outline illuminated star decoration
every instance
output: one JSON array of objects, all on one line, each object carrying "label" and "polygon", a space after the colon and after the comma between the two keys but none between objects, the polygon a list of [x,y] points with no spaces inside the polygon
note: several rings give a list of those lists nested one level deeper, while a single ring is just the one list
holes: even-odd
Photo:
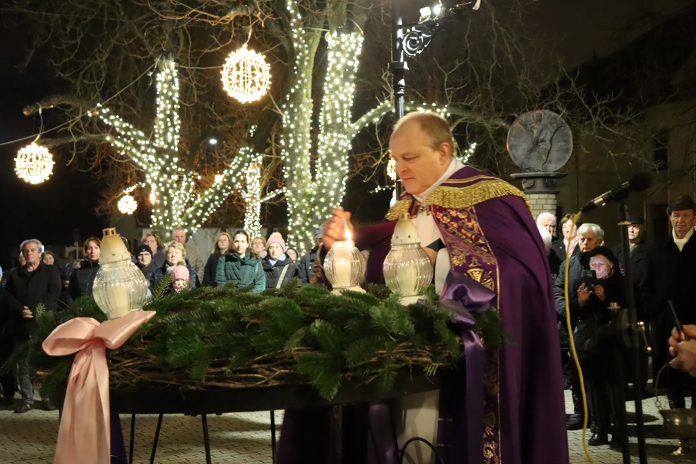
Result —
[{"label": "illuminated star decoration", "polygon": [[242,103],[249,103],[260,100],[267,92],[270,86],[270,66],[266,61],[264,56],[253,50],[248,49],[245,43],[241,48],[229,54],[223,66],[221,73],[222,84],[224,89],[230,97],[234,98]]},{"label": "illuminated star decoration", "polygon": [[52,155],[46,147],[39,145],[35,142],[32,143],[20,149],[15,158],[15,172],[18,177],[28,183],[33,184],[40,184],[47,180],[52,174],[54,163]]},{"label": "illuminated star decoration", "polygon": [[123,214],[128,215],[133,214],[137,209],[137,202],[132,195],[126,194],[121,197],[117,203],[118,210]]},{"label": "illuminated star decoration", "polygon": [[124,155],[128,155],[131,161],[144,175],[144,184],[149,188],[151,196],[156,199],[152,209],[152,229],[169,230],[176,227],[183,227],[190,233],[199,228],[243,179],[244,169],[256,156],[250,148],[244,147],[207,190],[198,192],[194,188],[194,184],[201,176],[181,166],[178,148],[180,128],[179,109],[179,83],[175,64],[172,60],[160,59],[157,77],[157,110],[155,119],[153,136],[149,137],[100,104],[90,113],[113,128],[113,133],[106,136],[107,141]]}]

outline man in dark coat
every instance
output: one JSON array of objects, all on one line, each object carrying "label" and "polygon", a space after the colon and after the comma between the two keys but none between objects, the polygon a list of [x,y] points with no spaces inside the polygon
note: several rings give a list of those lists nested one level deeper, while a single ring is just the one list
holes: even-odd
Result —
[{"label": "man in dark coat", "polygon": [[[640,216],[629,216],[627,219],[630,224],[628,228],[629,251],[631,270],[631,276],[635,291],[636,296],[640,296],[640,285],[645,279],[646,266],[648,257],[648,248],[644,241],[644,218]],[[624,274],[625,261],[622,247],[620,244],[612,248],[612,250],[622,268]],[[636,298],[638,320],[645,320],[646,316],[641,298]]]},{"label": "man in dark coat", "polygon": [[3,372],[11,372],[3,376],[3,389],[7,392],[6,384],[9,388],[13,378],[5,376],[14,376],[14,363],[17,362],[17,373],[20,391],[23,399],[23,403],[14,413],[23,413],[29,411],[33,404],[33,387],[31,379],[31,369],[28,363],[28,354],[26,350],[34,324],[35,311],[39,305],[43,305],[46,310],[56,310],[61,289],[61,282],[60,273],[57,267],[43,264],[41,256],[43,246],[39,240],[35,239],[24,240],[20,248],[26,264],[18,268],[7,276],[6,289],[9,296],[10,303],[5,305],[6,317],[2,330],[3,338],[8,341],[11,346],[11,353],[5,353],[0,361],[3,365]]},{"label": "man in dark coat", "polygon": [[[654,244],[649,250],[646,269],[641,288],[641,292],[646,311],[649,316],[653,341],[653,367],[656,373],[669,359],[667,342],[675,323],[669,304],[671,302],[678,317],[682,324],[696,324],[696,312],[693,289],[696,281],[696,237],[694,233],[696,222],[696,204],[691,197],[684,195],[668,206],[667,212],[673,230],[664,242]],[[684,372],[668,369],[667,374],[662,376],[666,382],[670,406],[676,408],[685,408],[684,390],[690,390],[693,396],[696,392],[696,382]]]}]

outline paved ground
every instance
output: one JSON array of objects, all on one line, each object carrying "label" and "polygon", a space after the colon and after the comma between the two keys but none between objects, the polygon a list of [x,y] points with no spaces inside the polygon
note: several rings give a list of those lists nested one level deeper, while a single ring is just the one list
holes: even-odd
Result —
[{"label": "paved ground", "polygon": [[[238,463],[271,463],[270,416],[268,412],[229,414],[209,417],[209,424],[213,463],[233,464]],[[51,463],[58,427],[58,415],[56,411],[48,412],[37,409],[24,414],[14,414],[11,407],[2,405],[0,409],[0,463],[15,463],[38,464]],[[155,462],[171,464],[205,462],[200,418],[180,415],[165,416]],[[670,455],[677,445],[677,439],[666,439],[653,398],[643,401],[646,423],[645,428],[648,462],[654,464],[696,462],[696,453],[687,458],[675,458]],[[156,416],[137,416],[134,463],[149,463],[150,445],[156,423]],[[599,464],[622,464],[622,453],[607,446],[589,447],[592,462]],[[581,431],[573,431],[568,434],[572,464],[579,464],[588,462],[583,453]],[[635,426],[631,426],[632,457],[631,462],[638,463]],[[129,421],[122,417],[123,430],[128,431]],[[282,413],[276,411],[276,422],[282,421]],[[632,403],[628,403],[628,410],[633,412]],[[566,391],[567,406],[570,399]],[[629,420],[634,418],[630,413]]]}]

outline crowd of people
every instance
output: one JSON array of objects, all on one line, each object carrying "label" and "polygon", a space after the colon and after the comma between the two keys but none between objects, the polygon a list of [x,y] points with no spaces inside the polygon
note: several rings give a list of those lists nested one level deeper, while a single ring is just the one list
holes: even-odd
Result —
[{"label": "crowd of people", "polygon": [[[238,287],[251,287],[252,291],[260,292],[268,288],[279,288],[296,278],[305,283],[309,282],[316,256],[316,250],[298,258],[297,250],[288,247],[280,232],[273,232],[267,239],[260,236],[250,240],[246,231],[240,229],[232,234],[219,232],[205,263],[196,248],[188,242],[185,228],[176,228],[171,231],[170,241],[166,242],[155,232],[144,234],[140,245],[132,253],[132,260],[149,282],[150,291],[154,291],[167,275],[162,291],[166,293],[177,293],[200,286],[222,286],[231,282]],[[84,295],[91,295],[94,281],[100,267],[101,241],[96,237],[89,237],[83,243],[81,259],[73,260],[62,266],[54,253],[46,249],[39,239],[28,239],[21,243],[18,266],[3,273],[0,288],[0,393],[5,404],[13,404],[18,389],[22,400],[14,411],[22,414],[32,409],[35,400],[27,347],[35,320],[35,312],[41,308],[48,311],[59,310]],[[48,398],[42,398],[43,407],[48,410],[55,409]]]},{"label": "crowd of people", "polygon": [[[693,408],[696,395],[696,359],[692,359],[695,346],[689,341],[694,325],[686,325],[683,334],[673,330],[677,319],[686,324],[696,324],[696,314],[691,306],[690,291],[696,275],[691,264],[696,257],[696,238],[692,239],[696,220],[696,203],[688,196],[683,196],[669,205],[666,213],[672,228],[668,238],[646,245],[644,217],[629,216],[626,225],[630,253],[625,261],[623,246],[607,247],[604,242],[604,230],[599,224],[574,224],[571,215],[564,216],[559,223],[562,232],[556,241],[551,241],[557,226],[555,215],[546,211],[537,217],[537,226],[546,246],[557,314],[565,388],[571,390],[574,408],[565,424],[568,430],[582,429],[584,420],[579,377],[571,352],[565,314],[569,312],[575,347],[585,381],[589,406],[589,422],[592,434],[587,443],[592,446],[603,445],[621,446],[626,434],[621,402],[625,400],[623,390],[628,382],[647,382],[648,365],[651,361],[653,379],[657,378],[657,372],[671,360],[671,365],[680,369],[666,369],[657,388],[666,389],[670,407],[685,408],[685,396],[691,396]],[[645,323],[653,352],[651,360],[642,354],[640,369],[636,369],[632,355],[623,342],[620,321],[628,303],[625,282],[625,266],[630,266],[631,287],[634,294],[637,319]],[[567,277],[568,299],[564,293]]]}]

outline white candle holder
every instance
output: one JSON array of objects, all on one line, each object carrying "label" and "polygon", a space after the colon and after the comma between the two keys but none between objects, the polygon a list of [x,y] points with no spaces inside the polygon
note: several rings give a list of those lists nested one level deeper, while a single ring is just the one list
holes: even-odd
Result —
[{"label": "white candle holder", "polygon": [[406,215],[397,222],[392,238],[392,246],[383,263],[383,272],[387,287],[401,295],[400,303],[406,305],[414,303],[423,297],[425,291],[432,282],[433,276],[433,265],[427,254],[422,248],[418,234],[412,220]]},{"label": "white candle holder", "polygon": [[360,285],[364,279],[365,271],[365,260],[362,254],[355,246],[352,240],[334,242],[325,259],[324,264],[324,269],[326,276],[333,288],[332,293],[338,294],[345,290],[364,292]]},{"label": "white candle holder", "polygon": [[100,267],[95,278],[93,288],[93,296],[100,309],[106,314],[109,319],[113,319],[123,316],[131,311],[140,310],[147,301],[149,285],[142,272],[132,263],[130,254],[115,228],[106,228],[101,243]]}]

